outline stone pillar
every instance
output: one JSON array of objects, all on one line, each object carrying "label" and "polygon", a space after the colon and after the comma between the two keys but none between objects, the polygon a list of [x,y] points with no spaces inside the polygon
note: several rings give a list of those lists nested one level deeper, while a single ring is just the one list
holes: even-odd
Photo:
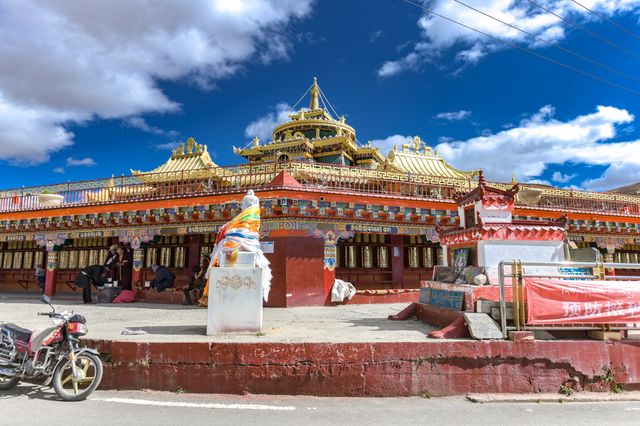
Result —
[{"label": "stone pillar", "polygon": [[47,252],[46,269],[45,294],[50,297],[54,297],[56,293],[56,275],[58,267],[59,252],[53,251]]},{"label": "stone pillar", "polygon": [[392,245],[390,254],[392,271],[393,288],[402,288],[404,280],[404,239],[402,235],[390,235],[390,241]]},{"label": "stone pillar", "polygon": [[142,283],[143,277],[142,271],[143,269],[144,250],[140,248],[133,250],[132,278],[132,287]]}]

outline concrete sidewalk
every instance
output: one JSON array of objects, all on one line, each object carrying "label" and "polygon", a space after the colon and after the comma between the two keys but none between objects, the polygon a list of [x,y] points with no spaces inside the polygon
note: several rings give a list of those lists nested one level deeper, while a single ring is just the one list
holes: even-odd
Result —
[{"label": "concrete sidewalk", "polygon": [[[53,303],[57,311],[71,310],[86,317],[89,330],[88,338],[142,342],[280,342],[284,343],[315,342],[345,343],[352,342],[423,342],[429,339],[425,335],[434,328],[416,320],[393,321],[387,320],[388,315],[395,314],[406,307],[407,303],[393,304],[350,305],[331,307],[283,308],[264,308],[263,333],[228,334],[216,336],[206,336],[207,310],[199,307],[144,303],[83,305],[80,301],[58,300]],[[25,328],[41,329],[50,325],[50,319],[35,315],[40,311],[49,311],[49,307],[34,296],[0,294],[0,322],[13,322]],[[140,335],[121,335],[125,328],[131,330],[141,330],[147,333]]]}]

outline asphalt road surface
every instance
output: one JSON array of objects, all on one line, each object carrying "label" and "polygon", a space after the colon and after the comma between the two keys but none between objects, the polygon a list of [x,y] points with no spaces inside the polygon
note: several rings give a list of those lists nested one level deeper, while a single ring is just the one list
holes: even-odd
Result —
[{"label": "asphalt road surface", "polygon": [[0,425],[82,424],[99,425],[256,425],[385,425],[502,425],[613,425],[640,424],[640,402],[509,403],[472,403],[461,397],[437,398],[327,398],[284,396],[254,396],[210,395],[143,391],[99,391],[83,402],[60,402],[51,388],[42,388],[30,385],[21,385],[9,392],[0,392]]}]

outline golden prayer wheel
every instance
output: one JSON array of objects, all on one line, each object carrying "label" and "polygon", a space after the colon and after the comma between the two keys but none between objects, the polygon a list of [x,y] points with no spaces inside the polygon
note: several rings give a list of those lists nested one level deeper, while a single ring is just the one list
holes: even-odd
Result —
[{"label": "golden prayer wheel", "polygon": [[98,261],[98,250],[92,249],[93,250],[89,250],[89,265],[95,265],[100,263],[100,264],[104,263]]},{"label": "golden prayer wheel", "polygon": [[173,265],[177,268],[184,268],[185,264],[185,248],[183,247],[177,247],[175,250],[175,255],[174,260],[175,258],[175,265]]},{"label": "golden prayer wheel", "polygon": [[409,265],[410,268],[418,268],[420,267],[419,262],[419,258],[418,247],[409,247],[408,257]]},{"label": "golden prayer wheel", "polygon": [[631,253],[631,263],[638,263],[639,259],[638,253]]},{"label": "golden prayer wheel", "polygon": [[378,249],[378,268],[386,269],[389,265],[388,260],[388,247],[384,246],[379,246]]},{"label": "golden prayer wheel", "polygon": [[434,264],[433,252],[433,248],[431,247],[424,247],[422,248],[423,254],[423,266],[426,268],[433,268]]},{"label": "golden prayer wheel", "polygon": [[145,267],[149,269],[152,265],[156,263],[157,248],[148,248],[146,249],[145,260]]},{"label": "golden prayer wheel", "polygon": [[340,245],[336,246],[335,269],[336,268],[340,268],[342,263],[341,262],[341,255],[343,250],[342,246],[338,246]]},{"label": "golden prayer wheel", "polygon": [[347,247],[346,253],[347,255],[347,264],[348,268],[356,268],[357,266],[356,253],[356,247],[352,245],[348,246]]},{"label": "golden prayer wheel", "polygon": [[42,266],[44,257],[44,253],[41,251],[36,251],[34,255],[34,266],[37,265],[38,265]]},{"label": "golden prayer wheel", "polygon": [[373,266],[373,259],[372,250],[371,246],[363,246],[362,249],[362,264],[364,268],[372,268]]},{"label": "golden prayer wheel", "polygon": [[178,238],[178,243],[180,244],[184,244],[185,242],[185,236],[183,235],[179,235]]},{"label": "golden prayer wheel", "polygon": [[88,266],[88,256],[89,254],[87,250],[80,250],[78,255],[78,268],[82,269]]},{"label": "golden prayer wheel", "polygon": [[69,251],[61,251],[59,257],[59,269],[68,269],[69,265]]},{"label": "golden prayer wheel", "polygon": [[358,233],[356,233],[354,237],[356,243],[360,243],[362,240],[362,234]]},{"label": "golden prayer wheel", "polygon": [[160,253],[160,264],[163,266],[170,267],[171,255],[171,248],[167,247],[162,247]]},{"label": "golden prayer wheel", "polygon": [[365,243],[369,243],[370,237],[369,239],[369,234],[362,234],[362,242]]},{"label": "golden prayer wheel", "polygon": [[12,264],[13,260],[13,252],[6,252],[4,256],[3,265],[3,269],[11,269]]},{"label": "golden prayer wheel", "polygon": [[178,236],[176,235],[172,235],[171,238],[171,244],[175,244],[178,243]]},{"label": "golden prayer wheel", "polygon": [[444,253],[442,248],[438,248],[437,251],[437,265],[443,265],[444,263]]},{"label": "golden prayer wheel", "polygon": [[22,265],[23,252],[15,252],[13,262],[12,268],[15,269],[21,269]]},{"label": "golden prayer wheel", "polygon": [[106,260],[108,256],[108,249],[100,249],[98,253],[99,253],[98,257],[99,259],[99,263],[104,263]]},{"label": "golden prayer wheel", "polygon": [[78,268],[78,263],[79,253],[77,250],[73,250],[69,252],[69,259],[68,266],[70,269],[74,269]]},{"label": "golden prayer wheel", "polygon": [[378,235],[376,234],[371,234],[370,237],[370,242],[375,244],[376,243],[378,242]]},{"label": "golden prayer wheel", "polygon": [[34,265],[33,266],[34,251],[25,252],[25,253],[23,261],[23,269],[32,269]]}]

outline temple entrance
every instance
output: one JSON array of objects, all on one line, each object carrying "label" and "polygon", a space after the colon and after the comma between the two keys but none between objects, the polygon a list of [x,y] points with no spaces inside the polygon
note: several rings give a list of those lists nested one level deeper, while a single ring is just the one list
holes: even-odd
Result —
[{"label": "temple entrance", "polygon": [[337,246],[337,257],[336,278],[353,283],[358,290],[372,289],[371,290],[402,288],[419,288],[421,280],[432,280],[433,268],[437,265],[442,264],[442,251],[438,243],[434,243],[423,236],[393,235],[363,233],[356,233],[352,238],[339,240]]}]

